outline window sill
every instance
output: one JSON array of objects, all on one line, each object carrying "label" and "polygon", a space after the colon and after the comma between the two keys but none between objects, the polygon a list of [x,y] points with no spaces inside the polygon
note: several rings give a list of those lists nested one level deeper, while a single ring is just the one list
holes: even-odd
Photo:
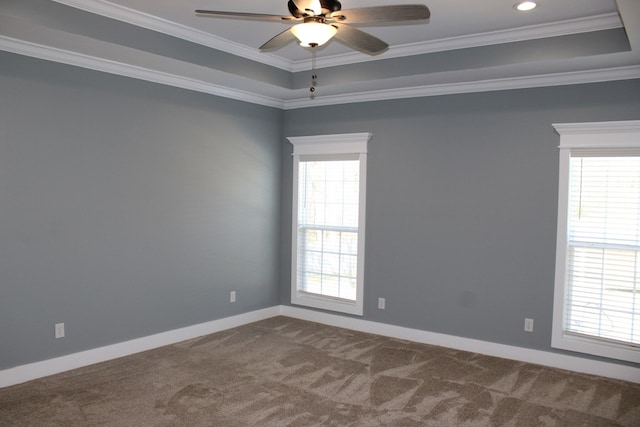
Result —
[{"label": "window sill", "polygon": [[554,348],[572,351],[619,360],[637,363],[640,363],[640,348],[638,348],[586,338],[562,333],[552,336],[552,347]]},{"label": "window sill", "polygon": [[342,313],[361,316],[363,315],[363,309],[362,304],[357,301],[350,302],[345,300],[341,300],[303,292],[297,292],[293,291],[291,298],[291,302],[292,304]]}]

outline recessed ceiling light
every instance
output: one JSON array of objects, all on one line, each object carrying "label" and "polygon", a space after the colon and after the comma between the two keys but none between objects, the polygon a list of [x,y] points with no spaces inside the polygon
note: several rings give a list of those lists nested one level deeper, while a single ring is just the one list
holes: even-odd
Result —
[{"label": "recessed ceiling light", "polygon": [[537,4],[533,1],[521,1],[515,4],[514,3],[514,8],[519,11],[523,12],[532,10],[536,8]]}]

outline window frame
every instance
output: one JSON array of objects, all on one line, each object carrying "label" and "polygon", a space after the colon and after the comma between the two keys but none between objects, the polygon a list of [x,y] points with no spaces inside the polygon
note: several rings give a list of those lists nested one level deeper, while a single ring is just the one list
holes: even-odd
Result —
[{"label": "window frame", "polygon": [[640,121],[618,121],[614,122],[578,123],[552,124],[560,136],[559,155],[559,179],[557,236],[552,334],[551,347],[632,362],[640,362],[640,348],[599,339],[565,333],[564,329],[567,261],[570,178],[570,162],[572,150],[587,150],[607,156],[613,155],[614,150],[637,150],[640,156]]},{"label": "window frame", "polygon": [[[367,145],[372,137],[372,133],[341,134],[295,137],[288,137],[294,148],[293,153],[292,220],[291,287],[291,303],[298,305],[362,316],[363,310],[365,243],[367,160]],[[306,157],[322,156],[326,160],[334,158],[338,160],[344,159],[344,155],[356,155],[359,162],[359,189],[357,270],[356,287],[356,299],[352,302],[347,300],[300,291],[298,285],[298,194],[299,164]]]}]

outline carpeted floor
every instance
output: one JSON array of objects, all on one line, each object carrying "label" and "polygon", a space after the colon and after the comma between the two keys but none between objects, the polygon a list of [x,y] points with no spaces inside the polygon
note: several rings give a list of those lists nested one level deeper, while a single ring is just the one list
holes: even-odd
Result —
[{"label": "carpeted floor", "polygon": [[640,426],[640,384],[573,373],[540,366],[388,338],[282,317],[270,319],[204,337],[6,388],[0,390],[0,426],[281,426],[558,426]]}]

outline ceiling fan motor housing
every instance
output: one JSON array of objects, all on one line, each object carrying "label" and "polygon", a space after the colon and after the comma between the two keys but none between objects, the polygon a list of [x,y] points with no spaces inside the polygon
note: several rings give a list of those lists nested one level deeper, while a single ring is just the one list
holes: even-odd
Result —
[{"label": "ceiling fan motor housing", "polygon": [[[337,0],[320,0],[321,10],[322,8],[322,14],[325,15],[337,11],[341,10],[341,3]],[[300,10],[292,0],[288,0],[288,8],[293,17],[302,18],[309,15],[305,10]]]},{"label": "ceiling fan motor housing", "polygon": [[321,5],[323,13],[329,13],[341,10],[341,4],[339,1],[335,0],[320,0]]}]

